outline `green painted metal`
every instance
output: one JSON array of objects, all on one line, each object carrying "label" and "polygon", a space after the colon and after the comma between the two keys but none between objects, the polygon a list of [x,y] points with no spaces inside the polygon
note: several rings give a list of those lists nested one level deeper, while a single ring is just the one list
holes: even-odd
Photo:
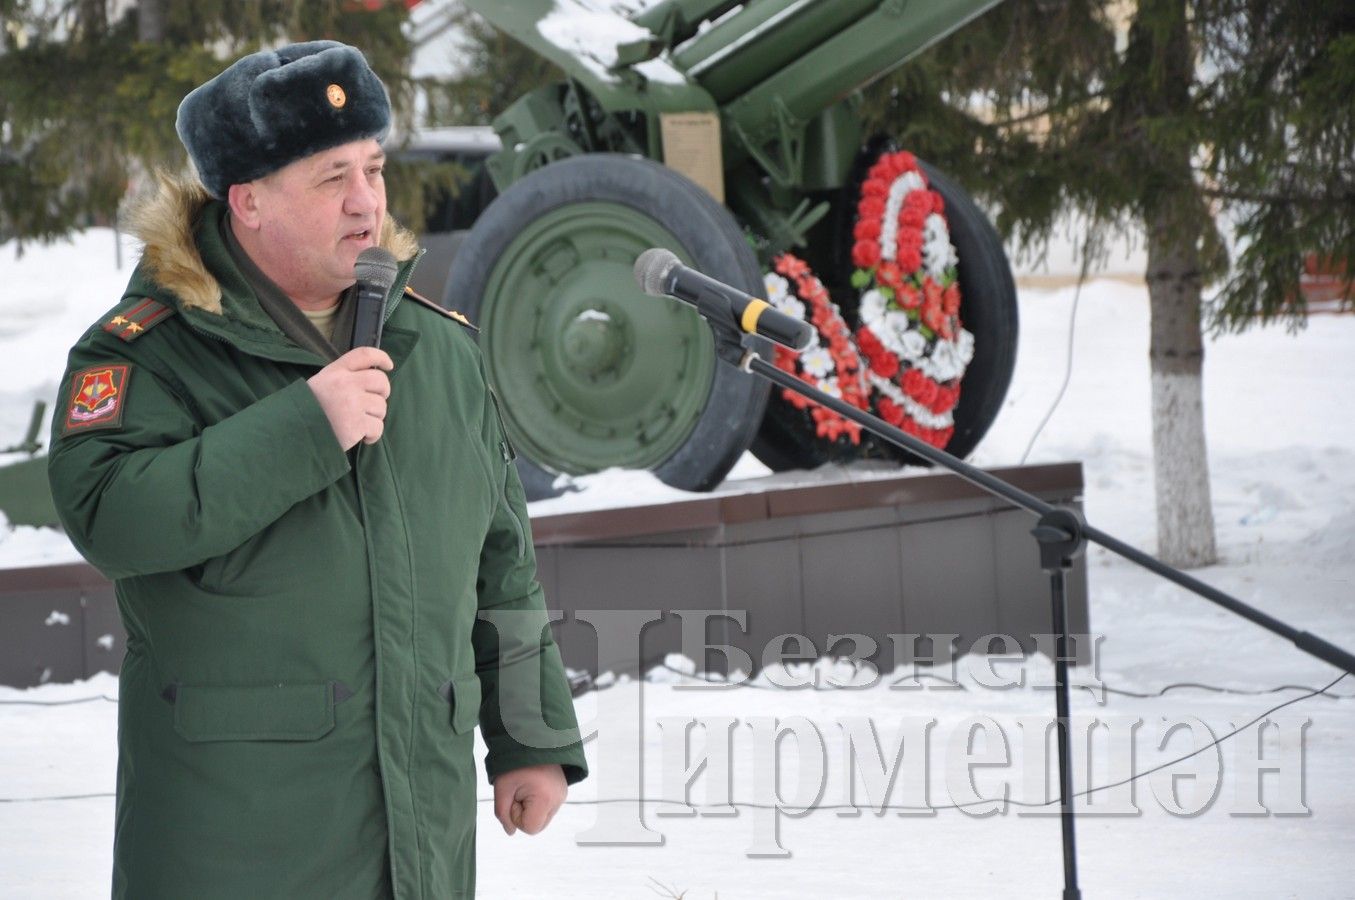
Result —
[{"label": "green painted metal", "polygon": [[[786,132],[800,130],[824,110],[908,60],[1000,2],[996,0],[883,0],[872,10],[775,72],[769,72],[754,86],[722,106],[727,135],[725,150],[727,167],[735,166],[748,156],[757,157],[760,148],[783,141]],[[818,0],[825,4],[838,5],[838,0]]]},{"label": "green painted metal", "polygon": [[54,526],[58,521],[47,478],[45,457],[35,456],[44,446],[38,437],[48,404],[40,400],[35,403],[25,435],[19,443],[0,449],[0,454],[25,453],[31,457],[0,468],[0,510],[11,525]]},{"label": "green painted metal", "polygon": [[[534,51],[557,65],[587,90],[603,112],[642,109],[649,112],[670,111],[715,110],[717,106],[711,97],[663,58],[657,58],[665,48],[651,31],[609,11],[604,4],[557,3],[553,0],[515,0],[509,4],[498,0],[464,0],[464,4]],[[584,6],[590,6],[586,19],[581,13]]]},{"label": "green painted metal", "polygon": [[11,525],[54,526],[59,524],[47,477],[46,456],[39,456],[0,467],[0,509]]},{"label": "green painted metal", "polygon": [[742,4],[743,0],[664,0],[644,9],[633,20],[636,24],[646,28],[659,38],[665,46],[674,47],[696,34],[701,22],[708,20],[715,20]]},{"label": "green painted metal", "polygon": [[489,377],[502,398],[508,428],[522,452],[549,469],[577,474],[615,466],[650,469],[670,457],[691,433],[705,407],[716,361],[708,327],[688,308],[644,295],[635,285],[632,266],[639,253],[652,246],[681,247],[674,235],[651,218],[625,205],[596,202],[564,206],[528,225],[501,256],[490,279],[479,318]]},{"label": "green painted metal", "polygon": [[698,82],[719,102],[724,104],[745,93],[766,78],[817,48],[868,13],[878,4],[879,0],[765,0],[750,5],[744,10],[694,38],[674,53],[674,63]]},{"label": "green painted metal", "polygon": [[[1001,0],[760,0],[739,5],[725,0],[665,0],[627,20],[602,2],[542,0],[502,3],[491,0],[467,0],[467,5],[569,73],[570,82],[526,96],[495,121],[505,147],[491,162],[491,171],[500,190],[549,158],[533,140],[545,130],[561,135],[582,152],[635,152],[661,161],[660,114],[672,111],[718,111],[721,118],[726,185],[743,178],[770,178],[774,185],[800,193],[842,186],[862,135],[844,99],[995,5]],[[744,207],[776,211],[747,225],[773,224],[794,243],[803,238],[806,216],[794,214],[802,197],[778,197],[774,193]]]}]

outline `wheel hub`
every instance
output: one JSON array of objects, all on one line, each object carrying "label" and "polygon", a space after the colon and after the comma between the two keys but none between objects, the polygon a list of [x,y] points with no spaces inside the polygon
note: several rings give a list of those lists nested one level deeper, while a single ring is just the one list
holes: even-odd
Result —
[{"label": "wheel hub", "polygon": [[648,216],[623,205],[585,201],[551,211],[528,225],[504,251],[488,284],[481,316],[489,375],[503,398],[509,429],[521,451],[549,470],[578,474],[610,467],[652,468],[671,456],[695,428],[707,401],[714,376],[715,357],[707,326],[685,306],[644,295],[635,284],[632,267],[637,256],[651,246],[681,246],[668,230]]},{"label": "wheel hub", "polygon": [[561,356],[566,366],[579,377],[595,382],[610,374],[614,375],[625,357],[628,343],[624,324],[602,304],[597,304],[578,313],[566,326],[561,338]]}]

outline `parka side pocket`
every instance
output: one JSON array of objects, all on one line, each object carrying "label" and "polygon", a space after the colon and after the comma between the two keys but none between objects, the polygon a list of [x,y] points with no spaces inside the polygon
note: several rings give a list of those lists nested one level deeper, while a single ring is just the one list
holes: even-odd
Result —
[{"label": "parka side pocket", "polygon": [[173,698],[175,730],[188,742],[239,741],[308,741],[320,739],[335,728],[335,682],[306,684],[280,684],[260,686],[223,686],[177,685]]},{"label": "parka side pocket", "polygon": [[472,731],[478,723],[482,694],[481,684],[478,676],[472,672],[452,679],[445,683],[439,689],[439,693],[450,703],[450,725],[454,733],[463,734]]}]

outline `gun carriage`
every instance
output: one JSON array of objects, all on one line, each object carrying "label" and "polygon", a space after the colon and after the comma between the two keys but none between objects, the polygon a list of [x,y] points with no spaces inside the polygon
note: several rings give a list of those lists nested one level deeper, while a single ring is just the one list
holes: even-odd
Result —
[{"label": "gun carriage", "polygon": [[[855,203],[863,172],[884,143],[862,132],[859,90],[996,4],[997,0],[755,0],[667,0],[625,13],[628,4],[558,0],[512,3],[469,0],[467,5],[564,71],[567,79],[522,96],[493,123],[502,145],[484,164],[498,197],[478,216],[450,263],[443,299],[479,321],[489,378],[503,398],[509,429],[525,457],[524,479],[538,486],[557,473],[580,474],[614,466],[648,468],[674,486],[698,490],[714,487],[748,447],[773,469],[818,465],[835,455],[768,403],[768,388],[717,360],[706,326],[689,310],[641,295],[630,276],[633,259],[648,246],[666,246],[693,267],[757,296],[776,255],[791,249],[808,261],[844,312],[855,308],[851,256]],[[1010,268],[993,227],[960,187],[924,162],[931,188],[942,195],[959,262],[964,324],[976,338],[947,449],[963,457],[977,444],[1000,408],[1014,363],[1017,320]]]}]

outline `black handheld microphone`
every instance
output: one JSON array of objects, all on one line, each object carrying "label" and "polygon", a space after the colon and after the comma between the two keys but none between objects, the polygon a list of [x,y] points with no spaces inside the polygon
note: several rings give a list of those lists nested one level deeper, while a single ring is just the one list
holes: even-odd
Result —
[{"label": "black handheld microphone", "polygon": [[656,296],[670,296],[695,306],[700,314],[718,326],[729,327],[746,333],[759,335],[797,351],[804,349],[812,339],[815,330],[809,323],[777,311],[766,300],[753,297],[684,265],[674,253],[662,248],[653,248],[643,252],[636,261],[634,271],[637,282],[645,293]]},{"label": "black handheld microphone", "polygon": [[351,347],[368,346],[379,346],[385,315],[387,295],[398,274],[398,264],[391,252],[379,247],[371,247],[361,252],[356,261],[354,271],[357,283],[356,306]]}]

